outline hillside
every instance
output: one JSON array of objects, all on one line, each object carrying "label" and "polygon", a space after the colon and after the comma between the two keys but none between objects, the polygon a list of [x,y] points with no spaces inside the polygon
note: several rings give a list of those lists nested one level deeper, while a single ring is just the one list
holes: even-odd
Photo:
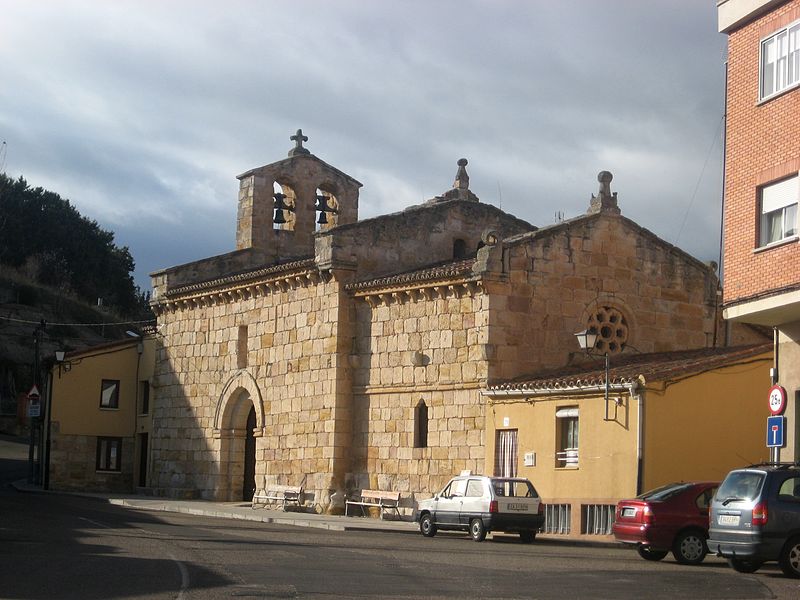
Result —
[{"label": "hillside", "polygon": [[[127,322],[113,314],[70,298],[44,285],[29,282],[0,265],[0,416],[16,414],[17,397],[28,390],[33,383],[34,359],[34,333],[42,320],[46,323],[42,332],[39,356],[43,366],[53,361],[55,350],[74,350],[125,337],[126,331],[135,329],[144,323]],[[0,422],[0,429],[10,430],[9,423]]]}]

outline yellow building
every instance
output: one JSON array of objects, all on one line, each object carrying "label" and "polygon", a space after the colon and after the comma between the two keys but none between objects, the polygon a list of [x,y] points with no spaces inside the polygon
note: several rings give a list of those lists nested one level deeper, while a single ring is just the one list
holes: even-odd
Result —
[{"label": "yellow building", "polygon": [[50,376],[52,390],[49,434],[50,448],[46,466],[46,478],[51,489],[105,491],[132,491],[137,487],[146,487],[149,441],[152,430],[150,387],[155,361],[155,340],[148,335],[105,344],[81,351],[68,353],[55,363]]},{"label": "yellow building", "polygon": [[494,465],[494,474],[529,477],[546,503],[546,533],[609,535],[616,502],[673,481],[721,480],[731,468],[767,460],[766,435],[767,399],[772,361],[771,346],[763,345],[612,357],[607,379],[603,364],[568,367],[534,377],[487,386],[486,465]]}]

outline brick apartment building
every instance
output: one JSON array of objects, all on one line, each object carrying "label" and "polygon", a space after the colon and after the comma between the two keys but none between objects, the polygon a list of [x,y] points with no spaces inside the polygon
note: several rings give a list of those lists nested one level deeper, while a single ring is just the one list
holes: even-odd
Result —
[{"label": "brick apartment building", "polygon": [[[727,112],[725,169],[724,248],[724,317],[729,320],[775,327],[775,367],[773,382],[780,385],[788,396],[785,411],[785,446],[777,451],[779,460],[799,460],[800,421],[797,410],[800,393],[800,249],[797,218],[800,160],[800,0],[717,0],[719,31],[728,34]],[[767,406],[767,391],[765,386],[765,415]]]}]

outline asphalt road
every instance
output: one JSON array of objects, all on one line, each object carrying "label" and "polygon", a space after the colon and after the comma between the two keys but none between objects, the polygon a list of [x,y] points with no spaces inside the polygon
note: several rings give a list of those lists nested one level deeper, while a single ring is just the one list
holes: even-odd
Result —
[{"label": "asphalt road", "polygon": [[441,534],[432,539],[410,534],[367,532],[342,532],[165,513],[149,513],[110,505],[98,500],[58,495],[20,494],[6,487],[0,490],[0,597],[17,599],[62,598],[177,598],[181,600],[235,598],[615,598],[797,599],[800,595],[800,582],[782,577],[776,566],[768,566],[752,576],[735,573],[722,561],[711,556],[701,567],[682,567],[669,558],[657,564],[644,561],[633,551],[620,548],[600,548],[541,541],[525,546],[515,536],[476,544],[463,535]]}]

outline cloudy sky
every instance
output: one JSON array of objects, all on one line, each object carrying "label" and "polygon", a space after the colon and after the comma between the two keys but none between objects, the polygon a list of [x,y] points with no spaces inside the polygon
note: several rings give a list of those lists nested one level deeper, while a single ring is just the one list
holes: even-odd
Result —
[{"label": "cloudy sky", "polygon": [[600,170],[612,171],[622,213],[702,260],[718,260],[720,206],[725,37],[717,32],[715,0],[371,0],[248,0],[136,1],[0,0],[0,144],[0,170],[67,197],[81,212],[116,233],[117,244],[129,246],[137,264],[136,280],[149,290],[148,272],[234,249],[238,173],[285,158],[293,131],[303,128],[311,152],[361,181],[360,218],[396,211],[450,189],[460,156],[468,158],[472,189],[480,198],[540,227],[585,212]]}]

